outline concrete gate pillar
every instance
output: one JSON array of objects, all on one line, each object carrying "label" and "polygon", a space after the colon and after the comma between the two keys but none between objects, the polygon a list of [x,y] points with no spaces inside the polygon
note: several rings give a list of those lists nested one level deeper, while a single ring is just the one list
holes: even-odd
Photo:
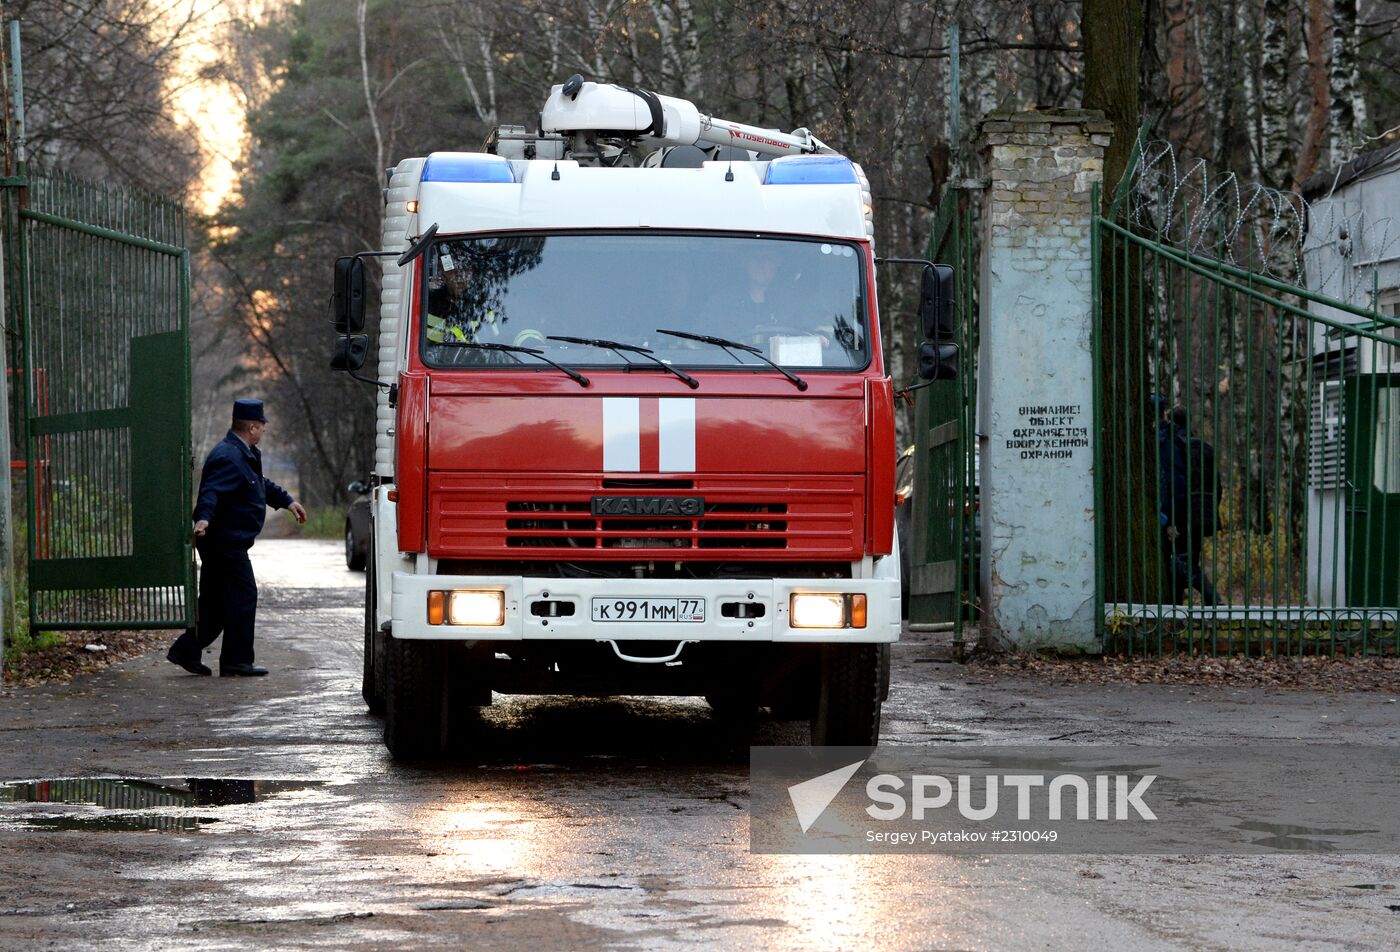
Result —
[{"label": "concrete gate pillar", "polygon": [[980,280],[979,425],[983,638],[1018,648],[1057,647],[1095,648],[1095,539],[1092,329],[1091,186],[1102,179],[1103,155],[1111,127],[1099,113],[1078,110],[990,114],[981,124],[979,149],[987,182],[983,206]]}]

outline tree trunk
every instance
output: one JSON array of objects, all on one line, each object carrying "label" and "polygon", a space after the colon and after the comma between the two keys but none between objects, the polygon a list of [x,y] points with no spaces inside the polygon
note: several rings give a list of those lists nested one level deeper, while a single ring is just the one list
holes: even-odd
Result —
[{"label": "tree trunk", "polygon": [[1277,189],[1291,188],[1295,165],[1291,121],[1294,105],[1289,82],[1292,66],[1290,54],[1290,0],[1264,0],[1260,57],[1259,109],[1260,121],[1260,158],[1265,184]]},{"label": "tree trunk", "polygon": [[1352,158],[1362,143],[1367,120],[1366,106],[1360,83],[1359,52],[1361,37],[1358,21],[1358,0],[1332,0],[1332,34],[1330,48],[1331,54],[1329,67],[1331,136],[1329,147],[1331,165],[1336,166]]},{"label": "tree trunk", "polygon": [[1329,94],[1327,60],[1327,45],[1328,41],[1326,0],[1308,0],[1308,17],[1306,34],[1310,103],[1306,129],[1294,176],[1295,186],[1313,174],[1317,168],[1323,140],[1326,135],[1329,115]]},{"label": "tree trunk", "polygon": [[[1257,47],[1251,43],[1242,43],[1240,67],[1243,80],[1243,95],[1245,127],[1249,146],[1250,180],[1256,182],[1262,181],[1262,122],[1260,106]],[[1236,30],[1239,37],[1254,37],[1258,35],[1259,27],[1256,5],[1259,0],[1240,0],[1236,13]]]},{"label": "tree trunk", "polygon": [[[1140,267],[1123,267],[1110,242],[1105,242],[1100,263],[1101,329],[1099,348],[1103,401],[1099,408],[1098,431],[1103,467],[1104,497],[1097,516],[1103,521],[1105,550],[1097,554],[1105,568],[1103,597],[1106,602],[1151,600],[1146,580],[1157,579],[1158,528],[1155,466],[1143,466],[1144,448],[1154,445],[1154,420],[1149,399],[1147,366],[1149,350],[1140,291]],[[1142,80],[1140,67],[1144,25],[1142,0],[1083,0],[1081,16],[1085,45],[1084,108],[1101,110],[1113,125],[1112,139],[1104,155],[1104,201],[1108,205],[1123,179],[1139,128]]]},{"label": "tree trunk", "polygon": [[1081,17],[1085,47],[1085,75],[1084,108],[1101,110],[1114,127],[1112,140],[1104,155],[1104,195],[1106,200],[1111,199],[1127,166],[1141,119],[1141,90],[1140,62],[1144,25],[1143,0],[1083,0]]},{"label": "tree trunk", "polygon": [[1235,88],[1240,71],[1236,25],[1237,15],[1235,0],[1212,0],[1195,4],[1192,17],[1193,36],[1198,60],[1202,94],[1201,108],[1208,133],[1203,151],[1215,169],[1222,170],[1229,168],[1236,141],[1236,119],[1237,103]]}]

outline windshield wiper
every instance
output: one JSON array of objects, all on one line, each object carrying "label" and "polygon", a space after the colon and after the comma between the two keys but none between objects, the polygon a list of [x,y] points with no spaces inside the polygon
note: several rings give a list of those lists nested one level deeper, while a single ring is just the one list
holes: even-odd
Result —
[{"label": "windshield wiper", "polygon": [[588,387],[590,383],[589,379],[576,371],[557,363],[544,355],[542,351],[532,348],[489,342],[461,341],[454,341],[450,346],[518,354],[526,354],[536,357],[557,369],[584,387]]},{"label": "windshield wiper", "polygon": [[759,348],[739,342],[717,337],[667,329],[657,329],[657,333],[709,344],[720,347],[741,364],[745,362],[732,352],[731,348],[743,351],[755,355],[794,384],[799,391],[806,391],[809,385],[803,380],[777,364],[766,356]]},{"label": "windshield wiper", "polygon": [[[699,382],[689,375],[654,356],[654,351],[643,347],[604,339],[596,339],[551,335],[546,339],[612,350],[627,359],[625,354],[634,353],[644,356],[683,381],[693,390],[699,388]],[[626,365],[630,368],[633,364],[628,360]]]}]

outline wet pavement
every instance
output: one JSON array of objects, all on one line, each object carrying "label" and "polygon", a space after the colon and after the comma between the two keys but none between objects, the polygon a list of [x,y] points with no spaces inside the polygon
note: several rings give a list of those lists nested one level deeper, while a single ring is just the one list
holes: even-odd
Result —
[{"label": "wet pavement", "polygon": [[[269,539],[252,550],[262,589],[257,658],[274,672],[261,679],[196,678],[182,673],[156,651],[63,686],[0,691],[0,945],[2,949],[105,946],[138,949],[462,947],[516,949],[858,948],[1392,949],[1400,917],[1400,864],[1395,857],[1288,855],[1255,857],[941,856],[776,857],[748,852],[747,742],[698,700],[498,699],[481,740],[437,765],[401,766],[390,761],[359,696],[362,576],[345,571],[338,543]],[[1397,707],[1383,695],[1339,696],[1227,688],[1058,686],[1002,679],[950,664],[927,642],[897,645],[883,744],[1239,744],[1284,739],[1400,746]],[[799,739],[800,725],[764,721],[759,742]]]}]

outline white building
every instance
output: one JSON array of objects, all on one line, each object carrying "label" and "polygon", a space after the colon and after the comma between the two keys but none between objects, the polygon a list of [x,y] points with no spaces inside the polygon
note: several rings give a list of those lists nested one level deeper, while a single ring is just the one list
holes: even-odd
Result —
[{"label": "white building", "polygon": [[[1400,139],[1310,178],[1301,189],[1310,206],[1303,256],[1305,284],[1310,290],[1367,312],[1369,316],[1310,301],[1307,308],[1320,319],[1310,325],[1312,423],[1308,459],[1308,604],[1321,607],[1359,607],[1397,604],[1395,577],[1400,576],[1400,346],[1347,331],[1350,326],[1400,340],[1400,328],[1381,319],[1400,317]],[[1348,440],[1359,441],[1348,454]]]}]

